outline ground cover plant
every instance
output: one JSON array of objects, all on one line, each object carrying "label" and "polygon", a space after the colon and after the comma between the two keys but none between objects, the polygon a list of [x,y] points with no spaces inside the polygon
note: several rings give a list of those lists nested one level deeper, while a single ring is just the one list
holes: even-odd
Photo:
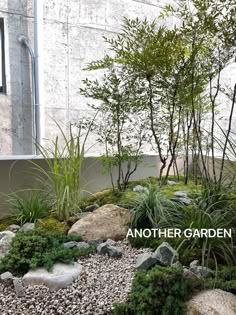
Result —
[{"label": "ground cover plant", "polygon": [[114,315],[180,315],[184,314],[185,308],[185,304],[184,302],[187,296],[187,287],[186,282],[183,277],[183,270],[175,268],[164,268],[159,266],[153,268],[149,271],[141,272],[137,272],[133,281],[132,287],[127,299],[127,303],[115,305],[113,312]]},{"label": "ground cover plant", "polygon": [[4,257],[0,259],[0,273],[8,271],[12,272],[14,274],[21,275],[26,273],[30,269],[34,269],[38,267],[44,267],[49,270],[52,268],[55,263],[59,262],[68,264],[71,263],[80,257],[90,254],[94,251],[94,247],[84,248],[80,249],[76,248],[68,249],[63,246],[64,242],[71,241],[79,241],[82,239],[78,236],[69,236],[59,232],[49,232],[42,229],[36,229],[32,231],[22,232],[18,232],[13,239],[10,250]]}]

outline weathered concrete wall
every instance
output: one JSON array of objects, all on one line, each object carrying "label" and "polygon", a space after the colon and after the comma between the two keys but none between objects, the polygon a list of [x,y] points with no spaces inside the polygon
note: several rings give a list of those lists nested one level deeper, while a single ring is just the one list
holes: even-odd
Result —
[{"label": "weathered concrete wall", "polygon": [[[120,30],[123,17],[133,18],[137,17],[153,19],[159,15],[160,7],[166,1],[150,0],[44,0],[44,53],[45,105],[46,111],[45,124],[46,128],[45,137],[53,140],[58,132],[54,119],[65,129],[69,122],[77,121],[87,111],[86,106],[87,101],[79,95],[80,81],[86,77],[91,77],[91,73],[82,70],[86,64],[98,58],[102,58],[107,48],[101,36],[110,36]],[[18,34],[26,34],[33,45],[33,0],[1,0],[0,5],[0,15],[5,21],[5,35],[7,94],[0,94],[0,112],[1,116],[0,131],[0,155],[13,154],[32,154],[32,111],[30,90],[30,60],[26,48],[21,46],[17,41]]]},{"label": "weathered concrete wall", "polygon": [[[35,175],[35,168],[32,161],[47,170],[47,165],[45,161],[41,159],[29,157],[25,159],[13,157],[11,159],[7,158],[0,161],[0,217],[9,214],[9,208],[6,202],[6,195],[11,192],[15,192],[24,189],[40,188]],[[83,191],[87,194],[102,190],[111,186],[110,178],[109,174],[104,174],[101,160],[90,157],[86,157],[83,163],[81,178],[81,186]],[[142,162],[135,173],[131,177],[132,180],[151,177],[150,176],[159,176],[159,164],[157,156],[144,156]],[[115,179],[117,172],[115,169],[113,175]]]}]

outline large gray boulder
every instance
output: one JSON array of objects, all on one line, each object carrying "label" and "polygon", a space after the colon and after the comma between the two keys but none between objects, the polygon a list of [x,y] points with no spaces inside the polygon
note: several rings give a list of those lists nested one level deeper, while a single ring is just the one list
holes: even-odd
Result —
[{"label": "large gray boulder", "polygon": [[236,296],[230,293],[217,289],[213,290],[203,291],[192,297],[190,301],[188,301],[186,315],[236,315]]},{"label": "large gray boulder", "polygon": [[13,237],[14,239],[15,234],[13,232],[9,231],[2,231],[4,232],[0,232],[0,258],[6,255],[6,254],[10,249],[11,244]]},{"label": "large gray boulder", "polygon": [[130,219],[131,215],[129,210],[120,207],[112,204],[107,204],[95,210],[91,213],[85,217],[76,222],[71,228],[68,233],[70,235],[80,235],[84,241],[97,240],[105,240],[109,239],[116,240],[120,240],[125,239],[128,231],[128,226]]},{"label": "large gray boulder", "polygon": [[155,265],[157,262],[157,258],[152,254],[154,253],[142,253],[144,254],[140,254],[137,258],[137,261],[135,267],[135,269],[140,270],[147,270],[151,267]]},{"label": "large gray boulder", "polygon": [[57,290],[61,288],[64,288],[71,284],[74,280],[78,278],[81,273],[82,269],[82,267],[80,264],[76,263],[68,265],[59,263],[55,264],[53,268],[50,272],[43,268],[39,268],[35,270],[31,270],[26,274],[24,276],[22,280],[24,286],[32,285],[30,286],[39,285],[44,285],[48,287],[51,291]]},{"label": "large gray boulder", "polygon": [[168,243],[167,242],[163,242],[156,250],[153,254],[153,256],[157,259],[157,263],[163,266],[170,266],[176,262],[178,261],[178,254],[176,250]]}]

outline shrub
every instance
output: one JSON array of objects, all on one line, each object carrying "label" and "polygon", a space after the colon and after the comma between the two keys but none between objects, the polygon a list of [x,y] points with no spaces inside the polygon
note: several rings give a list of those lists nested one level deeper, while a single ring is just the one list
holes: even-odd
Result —
[{"label": "shrub", "polygon": [[131,292],[129,293],[127,303],[115,305],[113,312],[114,315],[180,315],[184,314],[185,308],[185,302],[187,295],[187,288],[186,283],[183,277],[183,270],[171,267],[169,268],[165,268],[158,266],[146,272],[140,272],[136,273],[132,285]]},{"label": "shrub", "polygon": [[156,228],[159,224],[162,219],[166,217],[170,209],[176,209],[180,206],[170,200],[164,195],[161,192],[157,186],[152,186],[150,185],[147,192],[141,193],[132,201],[133,215],[132,223],[131,224],[133,228],[139,228],[137,229],[146,228]]},{"label": "shrub", "polygon": [[83,249],[74,248],[70,249],[64,248],[63,243],[72,240],[78,241],[82,239],[78,236],[70,236],[57,232],[47,232],[41,229],[35,229],[34,231],[22,232],[18,232],[12,241],[11,249],[0,261],[0,273],[7,271],[10,271],[16,274],[25,274],[30,268],[34,269],[38,267],[44,267],[49,270],[53,267],[54,263],[58,262],[65,263],[70,263],[81,256],[87,255],[94,251],[94,247]]},{"label": "shrub", "polygon": [[28,191],[24,190],[26,191],[21,191],[17,193],[13,193],[9,194],[7,198],[7,202],[10,206],[13,211],[14,211],[13,216],[15,216],[17,222],[22,225],[27,222],[34,222],[39,219],[41,219],[47,216],[49,212],[48,210],[49,208],[47,201],[44,199],[40,191],[36,190]]}]

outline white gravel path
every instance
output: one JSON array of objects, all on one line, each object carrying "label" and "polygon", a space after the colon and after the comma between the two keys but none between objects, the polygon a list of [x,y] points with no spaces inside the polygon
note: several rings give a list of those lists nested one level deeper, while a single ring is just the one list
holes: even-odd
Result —
[{"label": "white gravel path", "polygon": [[15,315],[56,315],[60,314],[67,315],[78,315],[82,314],[89,315],[107,315],[111,313],[113,303],[117,303],[125,301],[132,282],[134,271],[134,267],[138,254],[149,251],[145,249],[136,250],[130,247],[125,240],[116,244],[124,251],[122,257],[118,259],[96,254],[94,254],[89,257],[79,260],[83,267],[83,272],[80,278],[71,285],[66,288],[55,292],[50,292],[45,286],[27,287],[25,297],[21,298],[17,298],[13,288],[12,287],[4,288],[0,283],[0,315],[6,315],[10,314]]}]

